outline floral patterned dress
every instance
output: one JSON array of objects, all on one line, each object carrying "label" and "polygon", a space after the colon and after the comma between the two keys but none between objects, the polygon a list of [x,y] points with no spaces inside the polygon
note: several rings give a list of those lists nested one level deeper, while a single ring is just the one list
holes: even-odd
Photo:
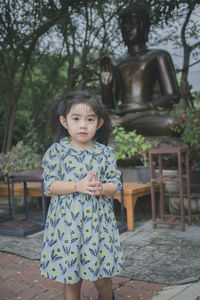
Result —
[{"label": "floral patterned dress", "polygon": [[[124,261],[116,222],[113,210],[109,200],[106,196],[99,196],[77,193],[59,195],[53,194],[49,207],[45,229],[42,254],[40,267],[42,275],[53,280],[68,284],[72,284],[78,282],[81,278],[87,280],[94,281],[101,278],[110,277],[119,274],[124,267]],[[70,143],[70,139],[64,138],[58,143],[54,143],[47,151],[43,159],[44,179],[45,193],[49,194],[49,187],[52,182],[56,180],[71,181],[78,181],[84,178],[90,169],[96,172],[100,181],[104,183],[109,182],[116,184],[118,192],[121,188],[120,173],[116,167],[116,163],[113,149],[96,142],[93,148],[86,150],[79,150],[74,148]]]}]

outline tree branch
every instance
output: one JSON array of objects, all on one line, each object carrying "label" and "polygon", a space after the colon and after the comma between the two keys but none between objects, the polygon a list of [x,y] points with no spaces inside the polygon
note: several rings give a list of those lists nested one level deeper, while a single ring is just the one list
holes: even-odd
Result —
[{"label": "tree branch", "polygon": [[21,75],[20,82],[18,86],[18,88],[15,95],[15,102],[17,102],[23,86],[24,80],[30,60],[32,52],[34,49],[36,44],[41,36],[51,28],[59,19],[63,17],[66,13],[65,11],[61,10],[60,12],[51,19],[38,28],[34,34],[33,38],[28,49],[25,54],[25,60],[23,68]]},{"label": "tree branch", "polygon": [[183,47],[188,48],[190,48],[190,46],[188,45],[186,41],[185,34],[186,28],[189,22],[190,18],[191,15],[193,11],[196,4],[196,3],[193,2],[192,4],[188,6],[189,9],[186,17],[183,24],[181,31],[181,38],[183,46]]},{"label": "tree branch", "polygon": [[196,61],[188,66],[187,68],[177,69],[176,72],[177,73],[185,71],[189,68],[199,63],[200,61],[199,59],[198,61]]},{"label": "tree branch", "polygon": [[200,41],[198,42],[192,46],[191,45],[191,50],[195,50],[194,49],[200,46]]}]

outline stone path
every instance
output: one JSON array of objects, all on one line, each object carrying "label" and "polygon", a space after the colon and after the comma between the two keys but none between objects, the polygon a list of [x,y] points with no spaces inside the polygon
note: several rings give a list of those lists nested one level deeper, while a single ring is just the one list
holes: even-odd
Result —
[{"label": "stone path", "polygon": [[144,222],[135,232],[126,232],[121,235],[121,239],[124,251],[124,254],[127,268],[120,274],[123,276],[139,280],[168,284],[172,285],[196,281],[200,279],[200,225],[199,221],[190,226],[186,225],[186,232],[181,232],[180,227],[158,226],[157,230],[152,230],[152,221]]}]

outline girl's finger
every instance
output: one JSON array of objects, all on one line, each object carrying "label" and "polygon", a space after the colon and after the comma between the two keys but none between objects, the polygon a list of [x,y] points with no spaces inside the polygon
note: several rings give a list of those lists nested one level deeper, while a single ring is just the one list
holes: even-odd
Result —
[{"label": "girl's finger", "polygon": [[97,181],[99,181],[98,176],[95,172],[94,174],[94,179]]},{"label": "girl's finger", "polygon": [[88,178],[88,181],[91,181],[94,175],[92,171],[89,171],[88,176],[87,174]]},{"label": "girl's finger", "polygon": [[98,182],[94,181],[95,182],[91,181],[93,182],[88,182],[88,187],[94,187],[98,186]]}]

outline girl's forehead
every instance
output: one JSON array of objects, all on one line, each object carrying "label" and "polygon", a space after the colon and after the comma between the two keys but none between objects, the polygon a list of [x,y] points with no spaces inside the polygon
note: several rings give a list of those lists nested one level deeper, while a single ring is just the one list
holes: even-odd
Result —
[{"label": "girl's forehead", "polygon": [[73,113],[84,114],[93,114],[97,115],[96,114],[91,106],[85,103],[80,103],[78,104],[73,104],[69,112],[69,114]]}]

